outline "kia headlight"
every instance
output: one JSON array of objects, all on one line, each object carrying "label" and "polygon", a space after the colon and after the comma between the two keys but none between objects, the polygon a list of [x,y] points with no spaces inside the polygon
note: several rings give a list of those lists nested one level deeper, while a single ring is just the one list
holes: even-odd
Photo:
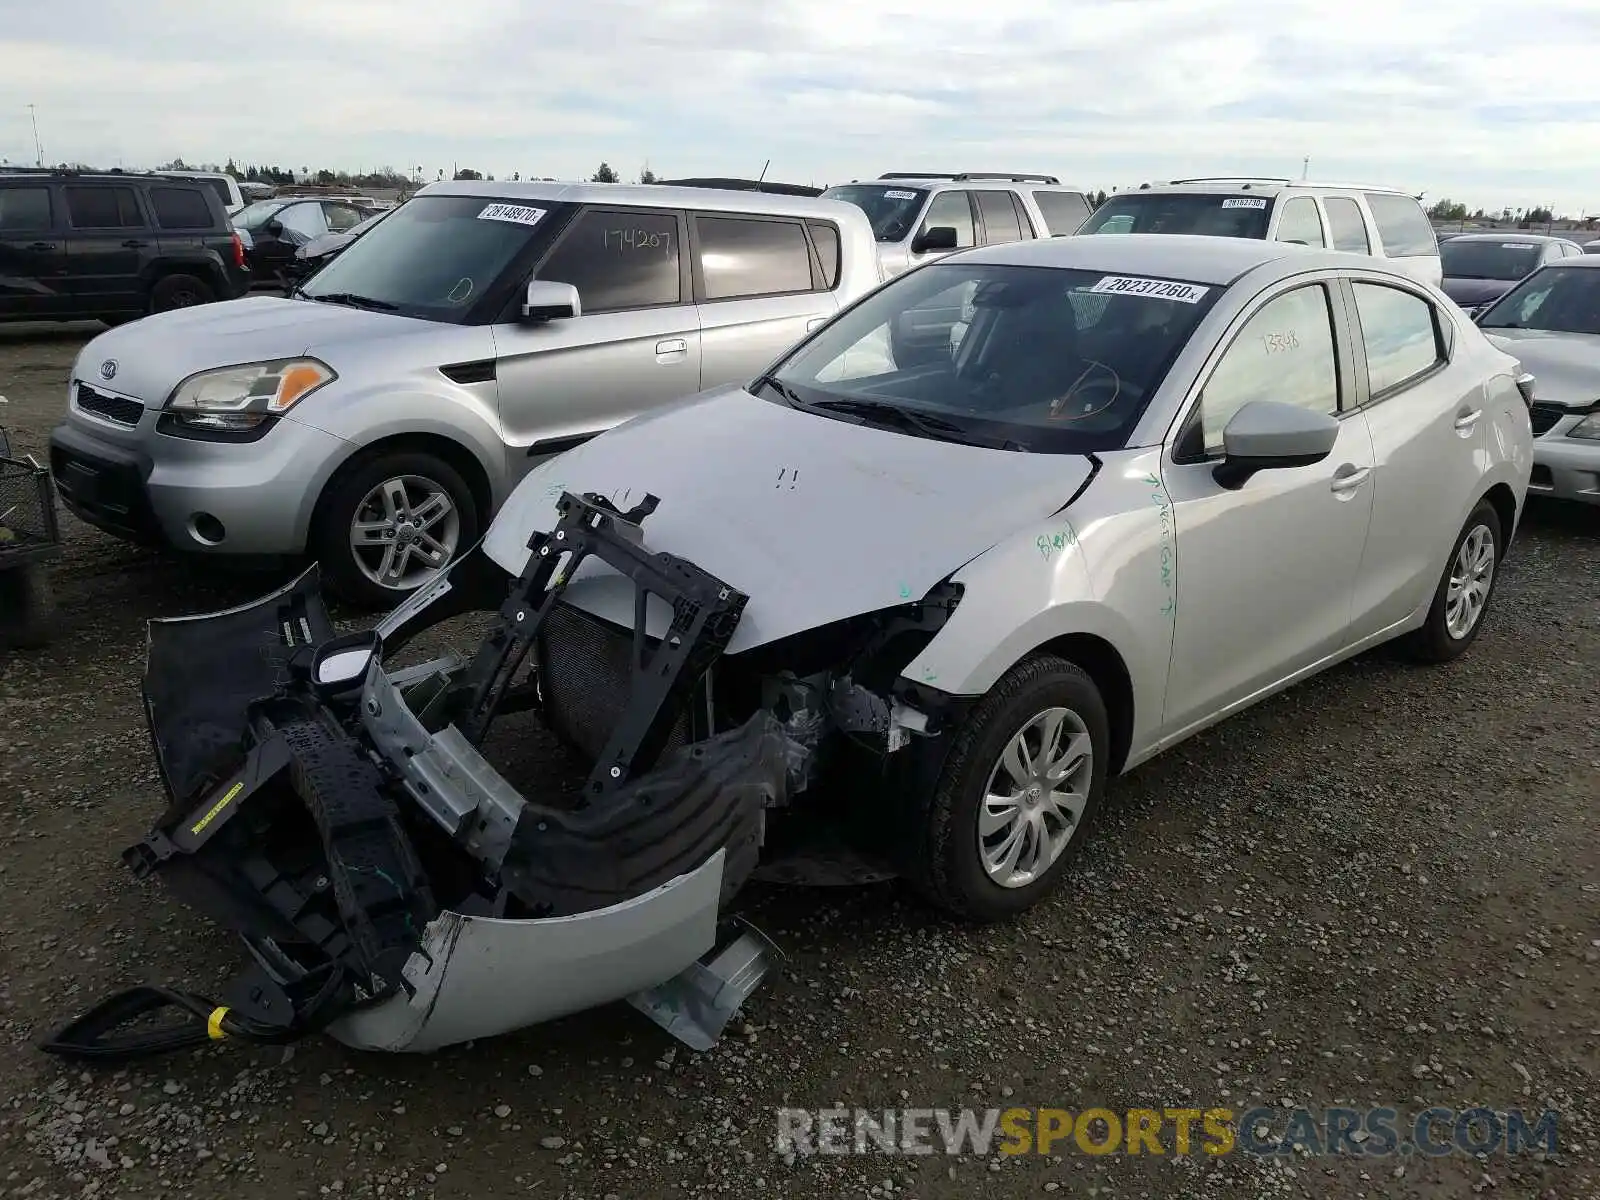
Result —
[{"label": "kia headlight", "polygon": [[1591,412],[1578,423],[1566,432],[1564,437],[1600,441],[1600,409]]},{"label": "kia headlight", "polygon": [[180,424],[194,429],[227,432],[246,432],[284,413],[312,393],[338,377],[325,363],[307,357],[226,367],[197,373],[180,383],[166,406]]}]

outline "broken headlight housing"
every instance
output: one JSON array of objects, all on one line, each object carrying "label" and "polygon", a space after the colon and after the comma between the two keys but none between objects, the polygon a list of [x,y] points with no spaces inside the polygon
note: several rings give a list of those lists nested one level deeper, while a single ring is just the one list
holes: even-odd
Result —
[{"label": "broken headlight housing", "polygon": [[334,370],[313,358],[295,358],[225,367],[201,372],[184,380],[174,391],[165,408],[179,424],[192,430],[243,434],[279,416],[313,392],[338,378]]}]

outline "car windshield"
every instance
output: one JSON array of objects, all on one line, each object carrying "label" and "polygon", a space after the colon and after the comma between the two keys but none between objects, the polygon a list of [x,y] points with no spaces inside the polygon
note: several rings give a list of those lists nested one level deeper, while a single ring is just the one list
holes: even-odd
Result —
[{"label": "car windshield", "polygon": [[1477,323],[1482,328],[1530,329],[1557,332],[1600,335],[1600,268],[1548,266],[1529,276],[1482,313]]},{"label": "car windshield", "polygon": [[1219,193],[1213,194],[1189,192],[1159,193],[1115,194],[1093,212],[1078,232],[1082,234],[1148,233],[1217,236],[1264,240],[1270,222],[1271,198]]},{"label": "car windshield", "polygon": [[1525,242],[1453,238],[1439,244],[1444,277],[1448,278],[1511,281],[1520,279],[1534,269],[1538,262],[1540,247],[1537,243]]},{"label": "car windshield", "polygon": [[352,243],[299,291],[303,297],[367,303],[407,315],[457,323],[495,286],[510,265],[550,228],[551,205],[495,199],[491,196],[418,196],[390,213]]},{"label": "car windshield", "polygon": [[924,436],[1033,452],[1078,453],[1121,448],[1177,355],[1222,289],[1184,281],[1128,277],[1092,271],[950,262],[928,265],[904,275],[844,313],[754,386],[755,394],[790,406]]},{"label": "car windshield", "polygon": [[287,204],[288,200],[278,199],[256,201],[239,210],[231,219],[236,228],[254,231],[260,228]]},{"label": "car windshield", "polygon": [[851,184],[831,187],[822,192],[822,198],[840,200],[857,206],[867,215],[876,239],[881,242],[899,242],[909,233],[927,195],[926,189],[885,184]]}]

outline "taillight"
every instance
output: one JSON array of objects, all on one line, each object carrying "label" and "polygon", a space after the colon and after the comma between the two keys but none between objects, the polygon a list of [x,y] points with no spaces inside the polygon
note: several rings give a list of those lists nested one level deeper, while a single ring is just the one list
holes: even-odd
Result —
[{"label": "taillight", "polygon": [[244,248],[242,240],[236,230],[232,235],[232,240],[234,255],[234,263],[236,267],[244,268],[246,264]]},{"label": "taillight", "polygon": [[1534,402],[1536,377],[1530,373],[1522,372],[1516,378],[1515,382],[1526,404],[1531,408]]}]

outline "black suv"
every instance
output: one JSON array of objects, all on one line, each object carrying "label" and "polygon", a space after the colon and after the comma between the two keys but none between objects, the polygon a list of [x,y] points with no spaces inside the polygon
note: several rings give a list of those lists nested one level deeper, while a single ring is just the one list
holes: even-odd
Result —
[{"label": "black suv", "polygon": [[216,193],[201,182],[130,173],[8,172],[0,168],[0,322],[99,319],[113,325],[155,312],[236,297],[244,293],[247,277],[243,247]]}]

